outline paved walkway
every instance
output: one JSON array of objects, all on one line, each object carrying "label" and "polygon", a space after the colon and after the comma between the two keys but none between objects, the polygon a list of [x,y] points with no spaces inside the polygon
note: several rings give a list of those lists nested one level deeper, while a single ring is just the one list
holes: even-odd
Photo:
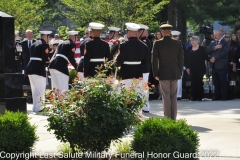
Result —
[{"label": "paved walkway", "polygon": [[[200,139],[200,151],[203,152],[205,151],[210,152],[210,151],[217,152],[218,154],[217,160],[240,160],[240,101],[238,98],[237,100],[225,101],[210,101],[194,102],[182,100],[178,102],[178,119],[186,119],[188,124],[199,133]],[[28,110],[29,116],[33,118],[30,120],[32,124],[36,124],[38,126],[37,133],[40,138],[35,147],[35,152],[44,154],[45,153],[57,153],[57,146],[61,143],[56,140],[53,134],[49,133],[44,125],[47,125],[47,116],[37,115],[31,111],[32,105],[28,103]],[[163,117],[163,109],[161,100],[150,101],[151,109],[151,113],[144,115],[150,117]],[[201,158],[201,160],[210,160],[213,158]]]}]

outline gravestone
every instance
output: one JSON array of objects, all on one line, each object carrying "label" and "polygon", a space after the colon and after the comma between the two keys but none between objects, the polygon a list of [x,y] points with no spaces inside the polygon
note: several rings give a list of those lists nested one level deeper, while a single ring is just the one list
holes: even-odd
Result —
[{"label": "gravestone", "polygon": [[15,60],[15,36],[14,21],[14,17],[0,11],[0,114],[4,114],[5,110],[14,111],[14,112],[19,110],[20,111],[26,113],[27,109],[26,104],[26,99],[23,95],[22,77],[22,73],[16,73]]}]

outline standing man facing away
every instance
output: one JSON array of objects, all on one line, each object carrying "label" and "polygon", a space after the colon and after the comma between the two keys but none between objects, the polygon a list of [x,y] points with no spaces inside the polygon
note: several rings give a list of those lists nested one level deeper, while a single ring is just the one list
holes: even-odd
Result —
[{"label": "standing man facing away", "polygon": [[173,39],[170,37],[172,29],[172,26],[168,24],[164,24],[160,26],[160,27],[163,38],[158,41],[155,42],[153,49],[152,63],[153,67],[153,74],[156,80],[159,80],[159,82],[161,86],[161,91],[163,98],[163,100],[164,116],[176,120],[177,114],[177,82],[181,77],[183,66],[184,61],[183,50],[181,42]]},{"label": "standing man facing away", "polygon": [[[123,87],[128,87],[132,85],[134,81],[134,78],[138,79],[143,77],[145,73],[149,74],[150,67],[149,60],[148,48],[143,42],[139,41],[138,37],[138,31],[140,28],[140,26],[134,23],[126,23],[128,41],[120,45],[119,54],[118,54],[116,62],[118,67],[121,67],[120,72],[122,79],[121,83],[125,86]],[[135,89],[137,90],[141,93],[143,92],[138,90],[140,89]],[[147,77],[148,79],[148,74]]]},{"label": "standing man facing away", "polygon": [[211,42],[207,50],[208,54],[210,55],[210,59],[212,71],[212,76],[213,82],[215,89],[215,97],[211,100],[227,100],[228,94],[228,82],[227,71],[228,63],[227,65],[228,59],[228,54],[230,47],[230,43],[225,40],[224,35],[221,30],[215,30],[214,33],[215,40]]},{"label": "standing man facing away", "polygon": [[51,60],[49,67],[49,71],[51,75],[52,84],[52,88],[68,91],[69,87],[68,82],[69,84],[69,74],[68,65],[70,62],[75,69],[77,68],[77,64],[75,58],[74,59],[75,49],[75,43],[78,35],[78,31],[69,31],[68,33],[69,37],[68,39],[59,44]]},{"label": "standing man facing away", "polygon": [[[32,30],[27,29],[25,33],[27,40],[23,41],[22,44],[23,64],[23,69],[25,73],[26,67],[28,64],[30,60],[30,50],[29,50],[31,46],[35,41],[33,38],[33,35]],[[24,85],[28,85],[30,84],[28,76],[25,76],[24,81]]]},{"label": "standing man facing away", "polygon": [[53,33],[50,31],[40,31],[41,35],[41,40],[35,42],[30,48],[30,54],[31,52],[30,60],[26,68],[26,74],[28,75],[30,82],[32,92],[33,106],[33,112],[39,112],[43,111],[44,107],[40,104],[45,103],[45,99],[46,79],[46,75],[45,66],[47,62],[49,62],[48,58],[49,48],[48,42],[49,40],[49,34]]},{"label": "standing man facing away", "polygon": [[104,26],[105,25],[98,23],[94,22],[90,22],[92,23],[89,23],[89,27],[91,27],[91,32],[92,40],[86,43],[84,53],[84,61],[83,66],[84,72],[83,70],[84,76],[84,78],[94,77],[97,73],[96,71],[96,67],[99,66],[104,65],[106,58],[109,62],[111,59],[110,54],[110,50],[109,45],[108,43],[100,39],[100,35]]}]

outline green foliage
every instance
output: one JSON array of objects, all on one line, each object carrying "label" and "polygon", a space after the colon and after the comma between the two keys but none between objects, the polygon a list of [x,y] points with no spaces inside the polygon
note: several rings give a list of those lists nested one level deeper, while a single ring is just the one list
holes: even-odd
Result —
[{"label": "green foliage", "polygon": [[[176,121],[166,118],[161,119],[157,118],[150,118],[143,122],[143,123],[135,132],[133,137],[132,146],[133,150],[137,153],[141,153],[144,152],[147,156],[147,152],[160,153],[171,153],[169,159],[168,157],[169,160],[173,160],[173,153],[176,151],[183,154],[184,153],[196,153],[198,152],[199,140],[197,132],[195,131],[188,125],[187,124],[185,120],[180,120]],[[155,159],[150,157],[149,156],[148,160],[153,159]],[[192,160],[199,158],[188,158]],[[161,160],[160,156],[158,159]]]},{"label": "green foliage", "polygon": [[30,0],[32,1],[27,0],[23,0],[19,1],[15,0],[1,0],[0,3],[0,11],[4,12],[12,16],[14,16],[15,20],[15,29],[23,32],[24,34],[26,29],[31,29],[35,32],[33,33],[37,33],[38,28],[40,25],[42,21],[41,16],[39,13],[41,9],[44,5],[44,0]]},{"label": "green foliage", "polygon": [[89,78],[83,81],[80,81],[71,85],[71,89],[68,91],[53,90],[53,100],[50,101],[53,106],[49,108],[48,114],[50,115],[48,119],[48,131],[53,130],[57,139],[63,142],[69,142],[70,146],[72,150],[81,149],[81,151],[96,151],[100,152],[108,149],[112,140],[116,140],[120,138],[133,127],[131,126],[138,124],[140,120],[138,115],[145,102],[140,93],[137,92],[132,88],[141,87],[138,78],[133,82],[133,86],[129,88],[125,87],[121,88],[113,83],[114,79],[112,77],[104,78],[107,70],[110,68],[111,60],[107,63],[105,63],[105,71],[101,66],[96,68],[98,69],[97,75],[93,78]]},{"label": "green foliage", "polygon": [[124,24],[127,22],[134,22],[149,25],[150,31],[154,32],[152,27],[156,25],[158,21],[153,21],[157,13],[162,10],[165,5],[169,3],[169,0],[163,0],[157,3],[153,0],[147,0],[149,1],[141,0],[121,0],[123,1],[115,0],[90,0],[92,1],[84,0],[79,1],[73,0],[62,0],[62,3],[69,7],[69,10],[63,13],[68,17],[78,26],[87,26],[88,23],[94,21],[103,23],[107,26],[111,26],[111,25],[124,29]]},{"label": "green foliage", "polygon": [[1,151],[5,151],[7,153],[30,153],[34,144],[38,139],[38,138],[36,134],[36,126],[30,124],[28,115],[20,112],[14,112],[6,111],[4,115],[0,115],[0,149]]},{"label": "green foliage", "polygon": [[113,143],[113,148],[114,146],[118,155],[122,155],[128,153],[132,153],[133,151],[131,147],[131,141],[126,139],[124,140],[117,141]]},{"label": "green foliage", "polygon": [[78,80],[77,73],[77,71],[75,70],[71,70],[69,73],[69,84],[71,84]]},{"label": "green foliage", "polygon": [[60,36],[64,39],[66,39],[68,35],[69,28],[65,26],[59,26],[57,30]]},{"label": "green foliage", "polygon": [[79,31],[79,35],[83,36],[84,34],[85,36],[85,32],[87,28],[85,27],[79,27],[75,30],[78,31]]}]

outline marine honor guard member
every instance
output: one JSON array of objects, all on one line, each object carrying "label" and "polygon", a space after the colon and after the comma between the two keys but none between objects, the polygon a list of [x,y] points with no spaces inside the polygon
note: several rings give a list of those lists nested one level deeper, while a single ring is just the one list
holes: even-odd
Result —
[{"label": "marine honor guard member", "polygon": [[[143,79],[146,79],[145,75],[148,75],[150,66],[149,62],[148,47],[138,39],[138,31],[140,28],[140,26],[134,23],[126,23],[128,41],[120,45],[120,48],[119,53],[117,57],[117,67],[121,67],[120,72],[122,79],[121,83],[125,86],[123,87],[128,87],[132,85],[134,78],[138,79],[144,77]],[[142,93],[142,91],[137,89],[135,90],[141,93]]]},{"label": "marine honor guard member", "polygon": [[[178,79],[177,97],[177,100],[181,100],[182,96],[182,75],[180,79]],[[171,34],[173,38],[174,39],[179,41],[180,36],[181,32],[177,31],[176,32],[175,30],[171,32]],[[184,67],[183,68],[184,70]]]},{"label": "marine honor guard member", "polygon": [[[141,24],[139,24],[140,28],[138,32],[139,38],[148,48],[148,54],[149,64],[152,64],[151,63],[151,52],[152,48],[150,40],[146,37],[148,37],[148,31],[146,31],[150,28],[148,26]],[[143,110],[141,110],[145,113],[149,113],[150,109],[150,105],[148,99],[149,101],[149,93],[148,91],[144,91],[143,95],[146,97],[147,102],[144,106]],[[147,83],[148,85],[149,80],[149,76],[151,69],[150,65],[149,65],[150,68],[149,73],[143,73],[143,83]]]},{"label": "marine honor guard member", "polygon": [[113,59],[116,55],[118,51],[119,47],[119,42],[117,42],[117,45],[112,44],[114,43],[114,40],[117,40],[118,41],[117,37],[119,36],[118,33],[120,30],[120,28],[114,27],[108,27],[109,31],[109,33],[108,31],[109,35],[110,43],[109,41],[110,45],[110,49],[111,47],[110,52],[111,56]]},{"label": "marine honor guard member", "polygon": [[69,84],[69,74],[68,65],[70,62],[75,69],[77,68],[77,64],[75,58],[74,59],[75,49],[75,42],[77,39],[78,31],[69,31],[68,34],[69,35],[69,39],[64,41],[58,45],[57,49],[56,49],[55,53],[52,58],[49,67],[49,71],[51,75],[52,87],[56,89],[68,91],[69,87],[68,82]]},{"label": "marine honor guard member", "polygon": [[92,22],[88,24],[91,29],[92,40],[86,43],[84,54],[84,78],[90,77],[94,77],[96,74],[96,67],[99,66],[103,65],[106,59],[111,60],[110,53],[110,49],[108,43],[100,39],[100,35],[103,27],[104,27],[104,25],[99,23]]},{"label": "marine honor guard member", "polygon": [[91,28],[89,27],[86,31],[85,33],[86,35],[85,39],[81,42],[80,48],[80,52],[81,56],[80,55],[80,60],[79,64],[77,68],[78,76],[79,80],[83,80],[84,76],[83,74],[84,60],[84,55],[85,47],[86,43],[90,41],[91,39],[90,32],[91,34]]},{"label": "marine honor guard member", "polygon": [[47,60],[48,62],[49,45],[47,44],[49,40],[49,34],[53,33],[50,31],[40,31],[41,35],[41,40],[37,41],[31,45],[30,50],[30,60],[26,68],[26,74],[28,75],[30,82],[32,92],[33,106],[33,111],[36,112],[42,112],[44,108],[40,104],[45,103],[45,99],[46,79],[46,74],[45,67]]}]

